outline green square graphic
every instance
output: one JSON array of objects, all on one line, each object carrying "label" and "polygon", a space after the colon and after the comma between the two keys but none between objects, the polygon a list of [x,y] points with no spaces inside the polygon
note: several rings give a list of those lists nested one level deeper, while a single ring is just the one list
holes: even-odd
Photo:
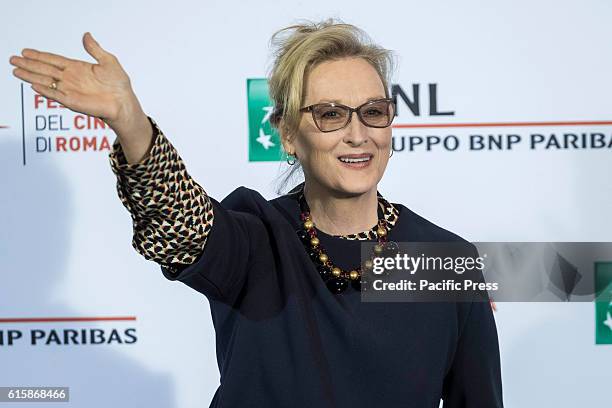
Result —
[{"label": "green square graphic", "polygon": [[595,262],[595,290],[596,296],[595,300],[596,332],[596,344],[612,344],[612,262]]},{"label": "green square graphic", "polygon": [[271,125],[269,119],[273,110],[273,104],[269,96],[269,89],[267,79],[263,78],[247,79],[248,116],[249,130],[249,161],[278,161],[282,160],[282,155],[280,139],[278,132]]}]

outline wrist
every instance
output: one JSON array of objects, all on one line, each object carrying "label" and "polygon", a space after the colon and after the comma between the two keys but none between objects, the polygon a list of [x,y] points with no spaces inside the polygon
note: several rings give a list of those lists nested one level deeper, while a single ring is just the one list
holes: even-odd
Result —
[{"label": "wrist", "polygon": [[123,97],[118,98],[120,102],[117,105],[116,113],[113,118],[103,119],[121,139],[121,135],[130,135],[148,123],[148,119],[135,95],[131,93]]},{"label": "wrist", "polygon": [[122,147],[123,152],[128,163],[131,164],[139,162],[144,158],[150,149],[153,138],[153,127],[134,95],[134,97],[128,102],[121,104],[120,112],[117,116],[118,120],[106,122],[113,130],[117,136]]}]

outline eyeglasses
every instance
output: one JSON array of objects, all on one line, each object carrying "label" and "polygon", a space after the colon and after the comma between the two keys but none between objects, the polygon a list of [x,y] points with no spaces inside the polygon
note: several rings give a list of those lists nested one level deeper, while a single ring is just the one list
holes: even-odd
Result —
[{"label": "eyeglasses", "polygon": [[352,117],[352,113],[356,112],[359,119],[365,126],[376,128],[382,128],[390,126],[395,116],[395,107],[391,98],[387,98],[369,101],[355,108],[337,103],[320,103],[301,108],[299,112],[304,112],[311,111],[315,126],[322,132],[330,132],[342,129],[350,123]]}]

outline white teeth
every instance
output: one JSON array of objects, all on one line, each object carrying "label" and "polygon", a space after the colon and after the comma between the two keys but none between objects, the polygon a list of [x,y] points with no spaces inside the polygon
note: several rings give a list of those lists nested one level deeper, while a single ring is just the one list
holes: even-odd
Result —
[{"label": "white teeth", "polygon": [[340,157],[340,160],[346,163],[354,163],[365,162],[370,160],[370,157],[358,158],[354,158]]}]

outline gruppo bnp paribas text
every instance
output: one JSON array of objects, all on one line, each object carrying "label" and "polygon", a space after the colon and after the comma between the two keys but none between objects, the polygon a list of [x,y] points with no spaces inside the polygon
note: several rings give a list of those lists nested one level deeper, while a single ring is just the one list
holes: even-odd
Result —
[{"label": "gruppo bnp paribas text", "polygon": [[[457,117],[455,109],[448,109],[448,105],[438,93],[439,88],[437,83],[429,83],[426,88],[414,82],[411,86],[392,85],[392,97],[395,103],[397,117],[393,124],[394,130],[392,146],[394,152],[433,152],[442,151],[446,152],[465,151],[481,152],[530,150],[537,151],[592,150],[612,150],[612,133],[604,133],[590,128],[603,124],[599,121],[557,122],[548,120],[524,122],[518,121],[463,121],[458,123],[454,121]],[[512,129],[511,133],[490,132],[496,128]],[[436,119],[443,117],[452,117],[453,121]],[[519,133],[514,129],[531,129]],[[559,132],[560,127],[571,130]],[[447,109],[439,108],[440,103]],[[416,117],[426,119],[416,121]],[[487,129],[482,131],[476,129]]]}]

